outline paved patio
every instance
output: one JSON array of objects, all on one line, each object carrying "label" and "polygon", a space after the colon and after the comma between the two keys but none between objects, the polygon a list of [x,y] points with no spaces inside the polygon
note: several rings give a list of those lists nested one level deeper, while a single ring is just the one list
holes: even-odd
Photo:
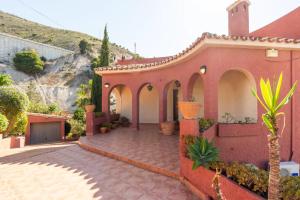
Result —
[{"label": "paved patio", "polygon": [[162,135],[159,131],[157,125],[141,125],[139,132],[131,128],[118,128],[106,134],[97,134],[91,137],[84,137],[80,139],[80,142],[89,146],[95,148],[99,150],[104,151],[104,154],[109,153],[128,159],[141,163],[144,163],[148,165],[168,171],[175,174],[179,174],[179,135],[166,136]]},{"label": "paved patio", "polygon": [[11,200],[31,200],[35,199],[44,200],[90,200],[94,199],[103,200],[111,200],[115,199],[122,200],[126,199],[131,200],[196,200],[197,198],[192,194],[177,180],[143,170],[127,164],[83,150],[75,144],[49,144],[51,145],[29,146],[22,149],[15,149],[4,152],[0,152],[0,180],[1,184],[0,191],[0,199]]}]

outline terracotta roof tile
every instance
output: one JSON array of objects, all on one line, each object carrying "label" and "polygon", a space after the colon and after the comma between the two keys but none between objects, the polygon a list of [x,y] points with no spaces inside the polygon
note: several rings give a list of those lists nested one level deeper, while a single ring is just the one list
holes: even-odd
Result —
[{"label": "terracotta roof tile", "polygon": [[142,63],[135,63],[133,62],[126,65],[122,64],[118,64],[112,67],[108,67],[96,68],[95,71],[119,70],[139,69],[152,67],[167,63],[179,58],[186,54],[194,48],[204,40],[207,39],[228,40],[237,41],[239,40],[244,41],[248,41],[253,42],[257,41],[261,42],[278,43],[284,43],[291,44],[289,43],[298,44],[300,43],[300,39],[278,38],[280,37],[266,37],[244,36],[236,36],[218,35],[205,32],[206,33],[203,33],[201,37],[200,37],[187,48],[181,52],[173,56],[166,57],[152,58],[151,58],[153,62],[149,62],[150,58],[146,61],[142,59],[141,58]]}]

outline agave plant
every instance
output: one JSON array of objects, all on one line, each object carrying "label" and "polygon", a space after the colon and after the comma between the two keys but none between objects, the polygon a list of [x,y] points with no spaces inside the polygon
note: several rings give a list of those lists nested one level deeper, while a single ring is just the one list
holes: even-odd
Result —
[{"label": "agave plant", "polygon": [[296,89],[297,82],[294,83],[292,87],[284,98],[280,102],[279,99],[281,91],[282,81],[282,73],[281,73],[277,82],[277,85],[275,81],[272,88],[269,78],[268,80],[260,79],[260,86],[261,94],[262,98],[258,96],[256,90],[252,89],[252,93],[258,100],[266,112],[262,114],[262,119],[269,132],[268,136],[269,150],[269,161],[270,171],[269,175],[268,196],[268,200],[278,200],[279,198],[280,169],[280,151],[279,138],[280,134],[278,132],[278,125],[277,121],[279,116],[283,116],[284,118],[284,113],[279,110],[289,102]]},{"label": "agave plant", "polygon": [[207,168],[209,163],[213,162],[218,160],[218,152],[217,148],[213,145],[213,143],[208,141],[207,139],[200,137],[196,137],[194,141],[195,142],[187,146],[188,154],[189,158],[194,161],[193,165],[193,169],[195,169],[199,167],[199,166],[203,166]]}]

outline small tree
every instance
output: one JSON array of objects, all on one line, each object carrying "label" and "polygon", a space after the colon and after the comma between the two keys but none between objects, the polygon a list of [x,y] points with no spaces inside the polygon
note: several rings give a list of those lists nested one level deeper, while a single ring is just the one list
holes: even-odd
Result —
[{"label": "small tree", "polygon": [[13,81],[10,75],[6,74],[0,74],[0,86],[9,86],[13,84]]},{"label": "small tree", "polygon": [[33,74],[41,72],[44,68],[44,64],[37,52],[33,50],[28,50],[26,51],[18,52],[15,56],[13,60],[14,61],[14,65],[16,68],[16,69],[24,72],[28,74]]},{"label": "small tree", "polygon": [[269,149],[269,162],[270,170],[269,174],[268,195],[268,200],[279,200],[280,172],[280,149],[278,129],[278,122],[277,124],[278,117],[282,115],[284,118],[284,113],[279,111],[282,107],[288,103],[295,91],[297,83],[298,82],[294,83],[292,87],[285,97],[280,101],[278,101],[281,92],[282,78],[282,73],[281,73],[278,80],[276,85],[270,83],[269,79],[266,80],[262,79],[260,81],[260,87],[262,99],[258,96],[257,92],[253,88],[252,91],[253,95],[256,97],[266,112],[262,115],[262,119],[265,125],[269,131],[268,137]]},{"label": "small tree", "polygon": [[[94,73],[92,91],[92,102],[96,107],[95,112],[101,112],[102,110],[102,77]],[[109,66],[109,55],[110,54],[109,47],[109,39],[107,30],[107,26],[105,26],[104,32],[104,36],[102,41],[101,50],[100,48],[99,67]]]},{"label": "small tree", "polygon": [[13,128],[15,124],[18,120],[21,115],[26,112],[29,104],[29,101],[27,95],[21,92],[15,88],[13,87],[0,87],[0,113],[1,113],[6,116],[9,122],[9,124],[6,130],[1,132],[10,132]]},{"label": "small tree", "polygon": [[81,40],[79,44],[80,52],[82,54],[86,54],[88,50],[89,52],[90,48],[90,44],[84,39],[82,40]]}]

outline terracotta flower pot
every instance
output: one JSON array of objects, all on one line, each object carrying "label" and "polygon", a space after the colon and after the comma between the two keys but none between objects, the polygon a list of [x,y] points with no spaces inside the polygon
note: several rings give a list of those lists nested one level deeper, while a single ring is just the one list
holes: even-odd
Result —
[{"label": "terracotta flower pot", "polygon": [[175,127],[175,123],[170,121],[168,122],[163,122],[160,124],[161,132],[162,134],[167,135],[172,135],[174,133]]},{"label": "terracotta flower pot", "polygon": [[107,131],[107,127],[101,127],[100,130],[101,133],[106,133]]},{"label": "terracotta flower pot", "polygon": [[92,105],[86,105],[85,108],[86,112],[93,112],[95,109],[95,105],[91,104]]},{"label": "terracotta flower pot", "polygon": [[201,106],[200,103],[196,102],[180,101],[179,104],[179,109],[182,114],[184,119],[197,119],[198,115],[200,111]]}]

